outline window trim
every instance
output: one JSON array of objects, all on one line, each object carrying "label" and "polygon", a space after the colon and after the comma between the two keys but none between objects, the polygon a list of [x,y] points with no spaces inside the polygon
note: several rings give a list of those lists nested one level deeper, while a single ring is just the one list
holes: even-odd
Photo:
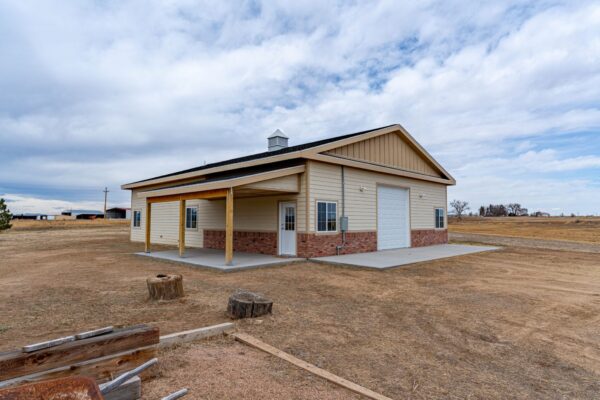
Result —
[{"label": "window trim", "polygon": [[[133,210],[132,217],[132,227],[135,229],[141,229],[142,215],[142,210],[137,209],[139,210]],[[136,220],[136,213],[139,213],[139,225],[137,225],[135,224]]]},{"label": "window trim", "polygon": [[[434,228],[437,229],[447,229],[446,222],[446,211],[444,207],[434,207]],[[443,215],[442,218],[442,226],[440,227],[438,227],[438,223],[437,210],[442,210]]]},{"label": "window trim", "polygon": [[[339,223],[338,218],[339,212],[338,201],[332,200],[315,200],[315,232],[318,234],[335,234],[339,232]],[[335,230],[319,230],[319,220],[318,209],[319,203],[332,204],[336,204],[335,226]]]},{"label": "window trim", "polygon": [[[199,214],[198,210],[198,206],[186,206],[185,215],[185,227],[186,231],[197,231],[198,229],[198,214]],[[196,226],[194,227],[188,227],[188,209],[192,209],[196,210]]]}]

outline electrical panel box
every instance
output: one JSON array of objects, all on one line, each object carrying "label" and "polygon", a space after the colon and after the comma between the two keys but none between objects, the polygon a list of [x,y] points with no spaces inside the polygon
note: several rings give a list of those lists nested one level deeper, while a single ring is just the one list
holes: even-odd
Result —
[{"label": "electrical panel box", "polygon": [[345,232],[348,231],[348,218],[347,216],[344,216],[340,217],[340,230],[341,232]]}]

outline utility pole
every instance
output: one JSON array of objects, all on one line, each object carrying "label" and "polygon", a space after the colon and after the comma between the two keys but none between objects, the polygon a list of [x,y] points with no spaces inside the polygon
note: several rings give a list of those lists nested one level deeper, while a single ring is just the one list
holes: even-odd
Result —
[{"label": "utility pole", "polygon": [[107,196],[109,192],[109,191],[106,186],[103,192],[104,192],[104,219],[107,219],[106,211],[107,209]]}]

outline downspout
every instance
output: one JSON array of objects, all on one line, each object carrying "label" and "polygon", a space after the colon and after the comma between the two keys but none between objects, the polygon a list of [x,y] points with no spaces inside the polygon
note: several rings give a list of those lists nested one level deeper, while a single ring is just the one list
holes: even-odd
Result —
[{"label": "downspout", "polygon": [[341,250],[345,247],[346,243],[346,231],[341,225],[341,219],[345,218],[345,172],[344,167],[345,166],[341,165],[341,204],[342,208],[341,213],[341,218],[339,222],[342,233],[342,243],[336,247],[336,254],[339,255]]}]

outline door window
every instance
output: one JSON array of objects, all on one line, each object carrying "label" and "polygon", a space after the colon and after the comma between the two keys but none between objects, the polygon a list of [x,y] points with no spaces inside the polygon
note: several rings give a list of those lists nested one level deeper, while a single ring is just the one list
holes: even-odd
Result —
[{"label": "door window", "polygon": [[295,229],[295,207],[293,206],[286,206],[284,209],[284,230],[287,231],[294,231]]}]

